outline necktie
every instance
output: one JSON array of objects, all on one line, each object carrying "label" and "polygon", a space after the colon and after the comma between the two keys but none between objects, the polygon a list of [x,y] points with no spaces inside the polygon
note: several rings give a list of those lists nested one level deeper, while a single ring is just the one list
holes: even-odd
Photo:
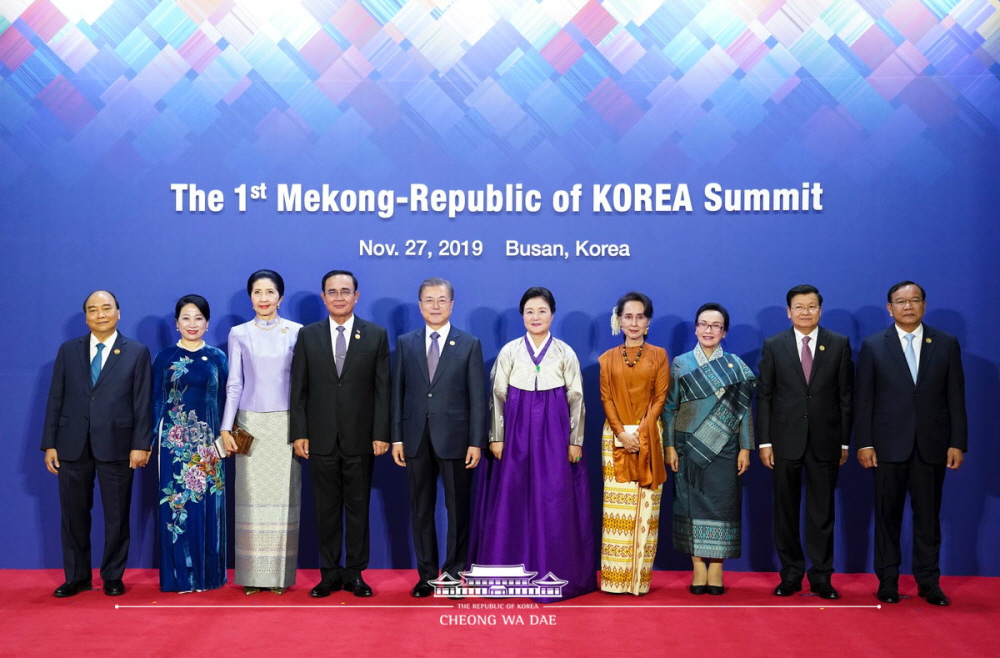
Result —
[{"label": "necktie", "polygon": [[801,359],[801,363],[804,376],[806,383],[808,384],[810,380],[813,363],[813,356],[808,346],[810,340],[810,336],[805,336],[802,338]]},{"label": "necktie", "polygon": [[102,353],[105,346],[102,342],[96,345],[97,351],[91,363],[91,369],[92,385],[96,385],[98,379],[102,368]]},{"label": "necktie", "polygon": [[903,335],[907,342],[906,346],[904,350],[904,355],[914,383],[916,383],[917,377],[917,360],[913,344],[914,334],[910,333]]},{"label": "necktie", "polygon": [[429,375],[429,380],[433,380],[435,372],[439,362],[440,352],[438,344],[439,332],[432,332],[430,336],[431,340],[431,344],[427,356],[428,371]]},{"label": "necktie", "polygon": [[335,364],[338,377],[341,375],[346,355],[347,347],[344,332],[345,328],[339,325],[336,329],[338,333],[335,346]]}]

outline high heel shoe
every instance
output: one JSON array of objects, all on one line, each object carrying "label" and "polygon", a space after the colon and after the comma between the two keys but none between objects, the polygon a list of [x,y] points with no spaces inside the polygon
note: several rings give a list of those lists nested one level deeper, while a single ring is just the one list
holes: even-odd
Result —
[{"label": "high heel shoe", "polygon": [[707,585],[706,590],[709,595],[716,595],[716,596],[724,594],[724,585]]},{"label": "high heel shoe", "polygon": [[277,595],[282,595],[286,592],[287,588],[283,587],[273,587],[275,588],[271,588],[272,593],[276,594]]},{"label": "high heel shoe", "polygon": [[248,596],[258,593],[260,590],[260,588],[249,586],[244,586],[244,594]]},{"label": "high heel shoe", "polygon": [[693,584],[689,586],[689,590],[692,595],[701,595],[705,594],[708,590],[708,586],[703,584],[701,585],[693,585]]}]

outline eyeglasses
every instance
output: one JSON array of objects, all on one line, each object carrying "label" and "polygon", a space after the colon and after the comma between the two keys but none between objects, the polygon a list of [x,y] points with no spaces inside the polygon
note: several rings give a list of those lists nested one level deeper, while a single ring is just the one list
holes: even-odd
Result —
[{"label": "eyeglasses", "polygon": [[696,322],[696,327],[700,330],[715,333],[721,333],[724,329],[724,325],[717,323],[707,323],[703,321]]},{"label": "eyeglasses", "polygon": [[820,305],[811,305],[807,306],[801,305],[796,305],[792,306],[792,310],[797,313],[802,313],[806,312],[811,314],[820,311]]},{"label": "eyeglasses", "polygon": [[349,298],[355,294],[354,290],[344,288],[339,290],[333,289],[326,290],[325,293],[328,297],[335,299],[345,299]]},{"label": "eyeglasses", "polygon": [[443,307],[448,305],[452,301],[446,297],[440,298],[425,298],[419,301],[421,304],[430,307]]},{"label": "eyeglasses", "polygon": [[908,305],[912,306],[916,306],[924,302],[924,299],[920,297],[916,297],[908,299],[896,299],[891,301],[892,305],[900,307],[904,307]]}]

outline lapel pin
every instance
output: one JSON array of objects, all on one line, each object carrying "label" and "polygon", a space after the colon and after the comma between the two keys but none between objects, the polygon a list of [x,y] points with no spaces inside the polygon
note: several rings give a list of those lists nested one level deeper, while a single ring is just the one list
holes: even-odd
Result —
[{"label": "lapel pin", "polygon": [[730,369],[734,368],[734,365],[731,363],[729,363],[727,364]]},{"label": "lapel pin", "polygon": [[455,342],[456,341],[452,340],[450,342],[449,340],[449,345],[454,346],[455,346]]},{"label": "lapel pin", "polygon": [[926,337],[928,338],[925,338],[925,342],[928,344],[932,343],[932,339],[930,337]]},{"label": "lapel pin", "polygon": [[281,333],[287,333],[288,330],[287,327],[281,329]]},{"label": "lapel pin", "polygon": [[356,340],[360,340],[361,336],[360,332],[356,332],[354,338]]},{"label": "lapel pin", "polygon": [[201,358],[203,361],[207,361],[208,359],[208,357],[203,355]]},{"label": "lapel pin", "polygon": [[826,348],[825,345],[820,345],[819,347],[820,351],[825,351]]},{"label": "lapel pin", "polygon": [[[114,348],[113,353],[117,355],[120,354],[120,349],[115,349]],[[929,338],[928,341],[929,342],[930,342]]]}]

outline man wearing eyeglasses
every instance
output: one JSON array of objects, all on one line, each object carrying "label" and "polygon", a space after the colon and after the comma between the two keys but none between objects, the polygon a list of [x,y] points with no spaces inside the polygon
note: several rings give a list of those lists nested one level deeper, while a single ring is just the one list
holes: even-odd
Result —
[{"label": "man wearing eyeglasses", "polygon": [[793,328],[765,339],[761,355],[757,411],[760,460],[774,472],[774,541],[781,565],[781,580],[773,593],[784,598],[800,591],[806,571],[799,524],[804,470],[806,498],[805,552],[812,564],[807,574],[811,590],[823,599],[840,599],[839,594],[832,584],[834,548],[835,492],[839,469],[847,460],[851,425],[854,368],[850,343],[847,337],[819,326],[823,297],[813,285],[798,285],[786,294],[787,312]]},{"label": "man wearing eyeglasses", "polygon": [[855,431],[860,464],[874,470],[875,496],[875,535],[874,568],[879,580],[878,599],[885,603],[899,603],[900,535],[907,491],[911,499],[913,536],[912,569],[919,595],[932,605],[947,606],[951,602],[939,586],[939,559],[941,536],[939,517],[945,471],[960,468],[967,445],[967,422],[961,349],[955,337],[922,323],[926,305],[924,288],[911,281],[904,281],[889,288],[887,309],[895,324],[864,340],[858,359]]},{"label": "man wearing eyeglasses", "polygon": [[[406,469],[410,495],[411,523],[419,578],[410,594],[418,599],[433,594],[431,582],[439,576],[439,568],[457,582],[466,568],[469,549],[472,470],[478,465],[487,436],[486,389],[481,343],[477,338],[450,324],[455,292],[450,282],[439,278],[429,278],[422,282],[418,291],[418,305],[426,326],[398,337],[392,384],[392,454],[395,462]],[[435,515],[437,483],[440,474],[447,513],[447,542],[443,565],[439,560]]]}]

